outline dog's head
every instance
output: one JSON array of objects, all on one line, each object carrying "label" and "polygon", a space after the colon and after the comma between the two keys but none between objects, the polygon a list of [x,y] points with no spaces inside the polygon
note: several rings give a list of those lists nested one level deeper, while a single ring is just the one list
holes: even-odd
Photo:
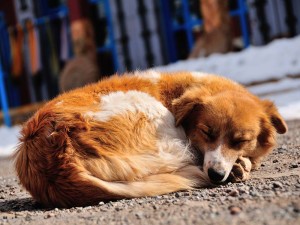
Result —
[{"label": "dog's head", "polygon": [[182,125],[193,146],[203,154],[204,158],[203,168],[208,177],[214,182],[222,182],[226,180],[235,162],[239,156],[249,157],[253,161],[266,155],[272,151],[276,143],[276,132],[282,134],[287,131],[287,126],[274,105],[268,101],[261,100],[246,91],[223,91],[216,94],[211,94],[208,90],[204,90],[200,88],[194,88],[185,92],[181,97],[174,100],[172,104],[176,122],[176,126]]}]

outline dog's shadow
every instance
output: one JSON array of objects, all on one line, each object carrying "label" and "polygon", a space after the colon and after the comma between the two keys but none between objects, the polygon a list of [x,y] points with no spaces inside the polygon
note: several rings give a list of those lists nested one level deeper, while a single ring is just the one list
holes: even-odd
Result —
[{"label": "dog's shadow", "polygon": [[29,198],[19,198],[11,200],[7,200],[2,202],[0,202],[0,212],[17,212],[26,211],[47,210],[51,210],[48,208],[46,208],[32,199],[33,198],[27,197]]},{"label": "dog's shadow", "polygon": [[[13,212],[32,211],[38,211],[36,210],[45,211],[50,211],[54,209],[54,207],[46,207],[44,206],[40,203],[36,202],[33,198],[28,197],[26,198],[19,198],[11,200],[7,200],[2,202],[0,202],[0,213],[3,212]],[[116,202],[119,200],[106,200],[108,201],[102,201],[105,203]]]}]

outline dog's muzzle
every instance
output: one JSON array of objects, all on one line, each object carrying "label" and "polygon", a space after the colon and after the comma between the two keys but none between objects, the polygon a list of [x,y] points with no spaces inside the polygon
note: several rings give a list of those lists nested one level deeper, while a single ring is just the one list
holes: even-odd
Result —
[{"label": "dog's muzzle", "polygon": [[205,171],[207,175],[213,183],[220,183],[225,181],[229,175],[234,163],[236,159],[234,158],[225,157],[222,153],[221,148],[222,150],[222,146],[220,145],[215,149],[211,151],[207,151],[204,156],[204,171]]}]

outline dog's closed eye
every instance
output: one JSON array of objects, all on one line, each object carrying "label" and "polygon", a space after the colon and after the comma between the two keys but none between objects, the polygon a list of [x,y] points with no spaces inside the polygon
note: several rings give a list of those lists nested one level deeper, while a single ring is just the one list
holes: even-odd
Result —
[{"label": "dog's closed eye", "polygon": [[198,128],[198,130],[204,137],[210,141],[214,141],[212,140],[216,139],[216,135],[211,128],[205,125],[200,125]]},{"label": "dog's closed eye", "polygon": [[238,149],[243,146],[243,145],[248,143],[252,141],[249,139],[235,139],[237,140],[232,140],[231,144],[233,148]]}]

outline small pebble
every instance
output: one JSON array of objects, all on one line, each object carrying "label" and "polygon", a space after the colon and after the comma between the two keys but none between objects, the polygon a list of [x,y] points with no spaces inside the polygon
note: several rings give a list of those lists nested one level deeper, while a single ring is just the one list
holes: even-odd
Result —
[{"label": "small pebble", "polygon": [[293,212],[294,211],[296,213],[300,213],[300,209],[298,208],[294,208]]},{"label": "small pebble", "polygon": [[229,193],[233,190],[229,188],[227,189],[225,189],[226,194],[227,193]]},{"label": "small pebble", "polygon": [[47,218],[54,217],[56,215],[52,213],[48,214],[44,217]]},{"label": "small pebble", "polygon": [[291,168],[298,168],[299,167],[297,163],[296,165],[295,163],[291,165]]},{"label": "small pebble", "polygon": [[282,186],[283,186],[281,182],[280,182],[277,181],[273,183],[273,187],[276,188],[282,188]]},{"label": "small pebble", "polygon": [[154,210],[157,210],[158,208],[158,206],[154,205],[152,206]]},{"label": "small pebble", "polygon": [[232,215],[236,215],[240,213],[242,210],[240,207],[236,206],[230,206],[229,208],[230,212]]},{"label": "small pebble", "polygon": [[255,197],[259,196],[259,193],[255,191],[251,191],[249,192],[251,196]]},{"label": "small pebble", "polygon": [[233,189],[229,192],[229,196],[235,197],[239,195],[239,191],[235,189]]},{"label": "small pebble", "polygon": [[25,218],[26,221],[31,221],[32,219],[30,214],[27,214]]},{"label": "small pebble", "polygon": [[135,215],[137,219],[141,219],[143,217],[143,213],[142,212],[139,212],[135,213]]}]

